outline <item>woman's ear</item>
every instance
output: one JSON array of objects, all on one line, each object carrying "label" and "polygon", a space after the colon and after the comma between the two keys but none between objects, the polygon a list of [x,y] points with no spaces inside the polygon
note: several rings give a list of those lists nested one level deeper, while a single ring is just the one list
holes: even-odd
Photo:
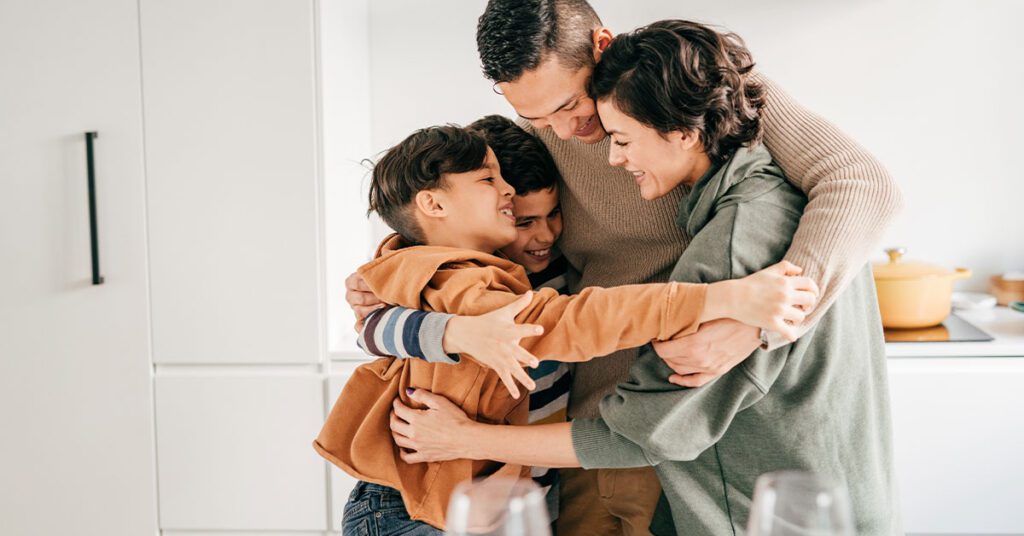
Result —
[{"label": "woman's ear", "polygon": [[700,149],[698,150],[703,150],[703,146],[699,135],[699,131],[693,129],[686,131],[674,131],[669,134],[669,139],[672,140],[685,150],[690,151]]},{"label": "woman's ear", "polygon": [[421,190],[415,195],[414,202],[418,211],[428,218],[444,218],[447,214],[442,192],[435,190]]},{"label": "woman's ear", "polygon": [[600,61],[601,56],[610,44],[614,36],[614,35],[610,29],[602,26],[592,31],[593,52],[595,61],[596,62]]}]

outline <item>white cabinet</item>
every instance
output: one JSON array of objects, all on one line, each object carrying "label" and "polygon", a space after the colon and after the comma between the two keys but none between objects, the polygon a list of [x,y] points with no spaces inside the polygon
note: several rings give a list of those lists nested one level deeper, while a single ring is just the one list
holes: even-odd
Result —
[{"label": "white cabinet", "polygon": [[148,216],[150,238],[154,362],[162,364],[260,363],[267,364],[316,363],[320,360],[318,269],[319,217],[317,87],[313,1],[289,0],[215,1],[203,0],[142,0],[140,5],[144,85]]},{"label": "white cabinet", "polygon": [[[147,293],[144,176],[137,3],[133,0],[49,0],[0,3],[0,260],[0,455],[0,532],[6,535],[53,535],[126,536],[153,535],[157,532]],[[94,149],[99,266],[105,283],[92,285],[85,131],[98,131]]]},{"label": "white cabinet", "polygon": [[161,528],[167,530],[327,530],[326,463],[313,451],[312,444],[323,422],[324,397],[322,378],[317,374],[247,374],[235,373],[158,377],[156,381],[157,437]]},{"label": "white cabinet", "polygon": [[1021,508],[1024,461],[1024,357],[986,357],[944,358],[890,358],[889,366],[894,424],[895,465],[901,492],[904,529],[909,534],[1024,534],[1024,515]]},{"label": "white cabinet", "polygon": [[[338,520],[351,480],[332,472],[311,446],[349,369],[333,372],[325,359],[323,210],[322,53],[317,0],[44,0],[37,2],[0,2],[0,151],[0,250],[5,254],[0,289],[0,418],[6,434],[0,450],[0,531],[4,534],[75,534],[115,536],[228,533],[278,535],[328,531],[330,506]],[[95,147],[100,265],[106,283],[91,286],[84,131],[99,131]],[[368,81],[357,99],[346,99],[331,130],[332,141],[369,138],[369,118],[361,113],[357,125],[344,122],[350,109],[368,110]],[[350,181],[336,172],[335,206],[363,205]],[[369,249],[366,221],[358,213],[338,226]],[[350,74],[341,63],[331,68],[332,99],[343,94]],[[332,21],[358,28],[339,3],[328,8]],[[330,43],[333,59],[350,55],[349,39]],[[334,256],[349,264],[367,251],[342,251],[336,245]],[[351,155],[332,153],[331,169],[344,169]],[[335,307],[345,268],[332,276]],[[328,504],[331,486],[341,497]],[[353,56],[367,55],[365,43]]]}]

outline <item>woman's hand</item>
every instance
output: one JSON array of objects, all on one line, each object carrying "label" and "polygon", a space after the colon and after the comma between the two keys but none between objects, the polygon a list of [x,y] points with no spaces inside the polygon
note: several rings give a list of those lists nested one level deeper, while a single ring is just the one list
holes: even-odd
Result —
[{"label": "woman's hand", "polygon": [[733,318],[749,325],[777,332],[789,341],[795,341],[801,333],[799,326],[814,308],[819,292],[817,285],[812,279],[799,276],[803,269],[785,260],[739,280],[722,281],[709,286],[705,307],[715,309],[716,318],[726,317]]},{"label": "woman's hand", "polygon": [[369,313],[384,306],[385,305],[370,289],[358,272],[354,272],[345,280],[346,290],[346,300],[356,315],[357,321],[354,329],[358,332],[362,329],[363,321]]},{"label": "woman's hand", "polygon": [[400,457],[407,463],[436,462],[463,458],[467,458],[467,431],[475,423],[468,418],[464,411],[446,398],[427,391],[408,389],[409,395],[411,399],[427,406],[426,410],[417,410],[404,405],[399,398],[394,399],[390,422],[390,426],[394,440],[400,448]]},{"label": "woman's hand", "polygon": [[523,368],[524,366],[535,367],[539,364],[538,359],[520,346],[520,340],[527,337],[537,336],[543,334],[543,326],[528,324],[516,324],[514,319],[531,301],[533,292],[529,292],[511,303],[492,312],[477,316],[455,316],[448,321],[442,342],[444,350],[449,353],[467,354],[483,365],[495,371],[512,396],[518,400],[520,392],[516,384],[516,379],[528,390],[533,390],[536,385]]}]

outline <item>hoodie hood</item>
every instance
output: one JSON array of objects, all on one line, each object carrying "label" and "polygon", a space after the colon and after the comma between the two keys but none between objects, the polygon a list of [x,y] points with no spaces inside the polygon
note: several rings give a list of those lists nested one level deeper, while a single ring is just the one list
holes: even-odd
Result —
[{"label": "hoodie hood", "polygon": [[360,267],[358,271],[371,290],[385,302],[410,308],[423,308],[422,291],[429,286],[439,272],[475,267],[485,270],[491,278],[499,280],[502,286],[520,294],[529,291],[531,287],[524,268],[510,260],[491,254],[467,249],[438,246],[409,246],[397,233],[386,237],[377,250],[374,260]]},{"label": "hoodie hood", "polygon": [[[732,157],[721,165],[711,168],[692,188],[690,193],[681,202],[676,223],[692,237],[710,221],[715,212],[731,205],[749,201],[765,194],[781,186],[786,181],[780,170],[772,161],[772,157],[762,143],[749,147],[743,147],[736,151]],[[749,180],[752,176],[767,180]]]}]

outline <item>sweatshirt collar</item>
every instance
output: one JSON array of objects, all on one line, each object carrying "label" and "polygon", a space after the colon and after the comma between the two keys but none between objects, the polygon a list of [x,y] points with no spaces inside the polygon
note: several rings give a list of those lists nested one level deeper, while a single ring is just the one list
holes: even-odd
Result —
[{"label": "sweatshirt collar", "polygon": [[681,199],[676,222],[691,237],[696,235],[711,219],[718,210],[759,196],[775,187],[767,183],[749,188],[733,188],[751,175],[771,164],[771,156],[763,146],[758,144],[751,147],[742,147],[723,163],[711,167],[693,186],[689,194]]}]

